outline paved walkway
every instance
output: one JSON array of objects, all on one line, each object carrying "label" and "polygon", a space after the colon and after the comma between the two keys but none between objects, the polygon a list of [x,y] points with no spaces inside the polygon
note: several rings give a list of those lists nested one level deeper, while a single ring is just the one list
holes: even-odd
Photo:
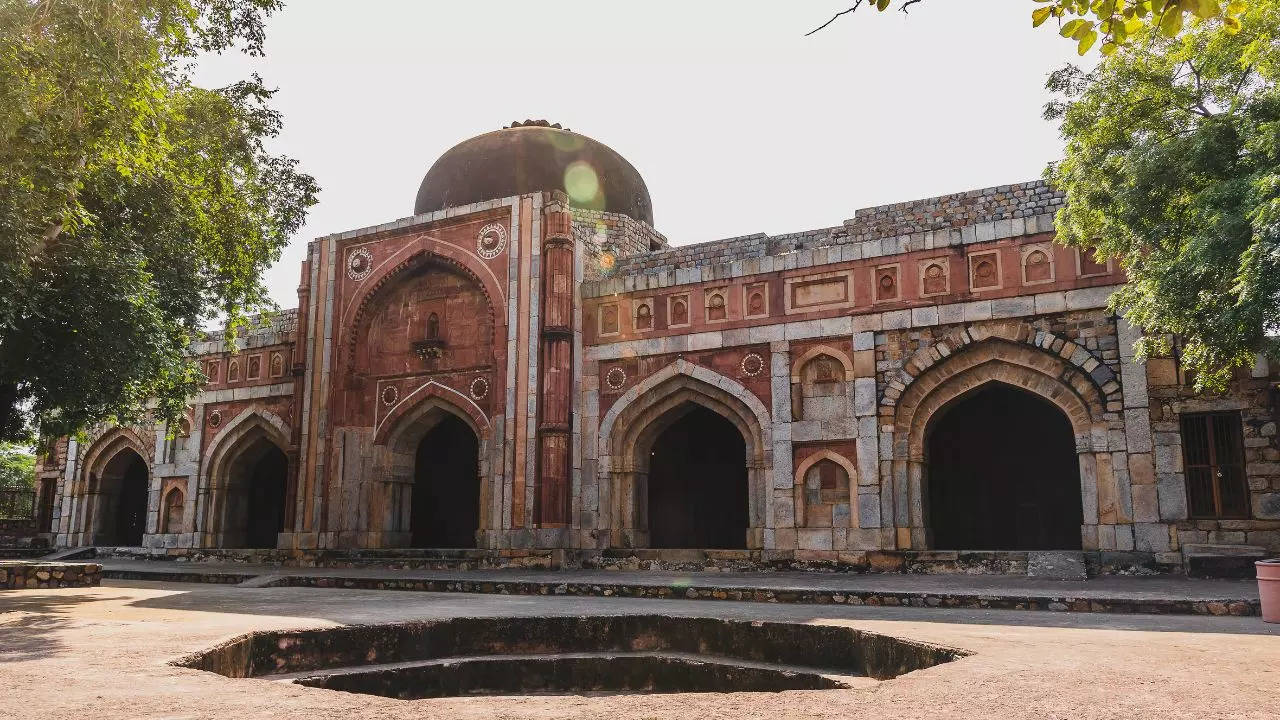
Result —
[{"label": "paved walkway", "polygon": [[1164,614],[1258,615],[1258,587],[1253,580],[1214,580],[1164,576],[1154,577],[1110,576],[1074,581],[991,575],[927,575],[781,572],[759,573],[574,570],[416,570],[373,568],[306,568],[226,563],[199,563],[103,559],[104,578],[238,584],[247,587],[309,587],[487,593],[515,595],[551,595],[755,601],[762,602],[1101,612],[1134,612]]},{"label": "paved walkway", "polygon": [[[316,720],[455,718],[459,720],[646,720],[672,718],[752,720],[844,720],[861,717],[940,720],[1031,718],[1201,720],[1208,718],[1275,720],[1275,689],[1280,682],[1280,628],[1253,617],[1162,616],[782,604],[617,598],[509,596],[278,587],[250,588],[223,585],[115,581],[101,588],[0,591],[0,718],[67,720],[101,717],[171,720],[178,718],[304,718]],[[223,676],[169,665],[169,661],[250,631],[458,617],[648,613],[837,624],[967,650],[974,655],[861,689],[768,693],[626,694],[477,697],[407,701]]]}]

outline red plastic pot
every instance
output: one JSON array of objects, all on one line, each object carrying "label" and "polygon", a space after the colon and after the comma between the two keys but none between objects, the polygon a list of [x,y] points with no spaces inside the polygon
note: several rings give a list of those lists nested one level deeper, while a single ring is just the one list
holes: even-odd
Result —
[{"label": "red plastic pot", "polygon": [[1258,561],[1255,564],[1259,589],[1262,616],[1264,621],[1270,623],[1280,623],[1280,558]]}]

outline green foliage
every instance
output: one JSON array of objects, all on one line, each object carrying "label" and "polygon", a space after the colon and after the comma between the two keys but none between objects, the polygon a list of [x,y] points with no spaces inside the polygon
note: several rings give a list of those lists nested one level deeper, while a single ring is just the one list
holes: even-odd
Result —
[{"label": "green foliage", "polygon": [[1032,0],[1042,6],[1032,11],[1032,23],[1035,28],[1052,18],[1060,22],[1060,35],[1076,42],[1078,53],[1083,56],[1102,38],[1100,50],[1103,55],[1110,55],[1133,38],[1156,32],[1170,38],[1178,36],[1191,21],[1219,20],[1224,31],[1234,33],[1240,30],[1240,17],[1252,3],[1246,0]]},{"label": "green foliage", "polygon": [[32,489],[35,485],[34,469],[35,465],[35,457],[28,448],[10,443],[0,443],[0,487],[12,488],[17,487]]},{"label": "green foliage", "polygon": [[[1032,27],[1038,27],[1053,18],[1058,21],[1060,34],[1076,43],[1079,55],[1085,55],[1101,39],[1100,52],[1108,56],[1132,39],[1156,30],[1166,37],[1176,37],[1196,21],[1217,20],[1227,32],[1237,32],[1241,26],[1241,17],[1257,0],[1032,0],[1039,5],[1031,12]],[[892,0],[866,0],[868,4],[883,12],[896,4]],[[923,0],[902,0],[895,5],[904,12]],[[835,16],[818,30],[830,24],[835,18],[858,9],[865,0],[857,0],[852,7]]]},{"label": "green foliage", "polygon": [[1046,107],[1046,118],[1059,121],[1066,144],[1065,159],[1050,168],[1046,176],[1068,196],[1057,218],[1058,240],[1119,259],[1131,281],[1112,298],[1113,307],[1151,334],[1138,348],[1140,355],[1163,349],[1170,335],[1184,337],[1183,362],[1196,372],[1197,386],[1219,389],[1260,351],[1280,357],[1280,116],[1280,95],[1275,84],[1280,72],[1280,1],[1258,0],[1243,14],[1240,30],[1220,19],[1198,23],[1174,39],[1150,27],[1087,74],[1071,66],[1053,74],[1047,86],[1060,97]]},{"label": "green foliage", "polygon": [[194,86],[186,75],[196,54],[238,48],[261,54],[266,17],[281,6],[280,0],[0,0],[0,298],[0,439],[24,438],[34,428],[46,435],[68,434],[100,420],[130,421],[146,415],[150,401],[160,417],[176,417],[202,378],[183,352],[204,322],[220,314],[231,318],[233,329],[251,312],[270,305],[260,276],[303,222],[318,190],[312,177],[299,173],[293,159],[269,154],[264,143],[279,133],[282,119],[268,105],[272,92],[256,76],[226,88],[206,89]]}]

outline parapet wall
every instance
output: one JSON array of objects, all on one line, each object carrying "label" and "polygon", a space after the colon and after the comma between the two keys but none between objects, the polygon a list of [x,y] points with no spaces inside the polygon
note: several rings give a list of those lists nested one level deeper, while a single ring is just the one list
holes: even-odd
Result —
[{"label": "parapet wall", "polygon": [[[643,287],[652,288],[748,274],[960,245],[1052,231],[1054,214],[1062,205],[1064,196],[1040,180],[861,209],[842,225],[774,236],[759,233],[619,258],[612,270],[602,273],[603,279],[583,286],[584,296],[601,296]],[[632,287],[624,287],[627,278],[641,275],[668,276],[667,280],[649,278],[629,281]],[[692,279],[690,271],[700,270],[698,279]],[[684,271],[685,278],[676,278],[677,271]],[[782,257],[796,255],[791,261]]]}]

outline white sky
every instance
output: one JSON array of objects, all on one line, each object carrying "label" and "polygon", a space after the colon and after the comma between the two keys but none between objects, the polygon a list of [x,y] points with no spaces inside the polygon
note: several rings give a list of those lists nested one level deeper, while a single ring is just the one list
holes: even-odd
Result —
[{"label": "white sky", "polygon": [[1055,129],[1040,118],[1046,74],[1075,57],[1073,45],[1047,27],[1031,30],[1027,0],[925,0],[907,14],[859,9],[811,38],[802,35],[849,5],[851,0],[797,2],[540,0],[528,1],[295,0],[270,22],[266,59],[230,55],[204,60],[196,79],[205,86],[227,84],[255,70],[280,91],[273,104],[285,114],[285,130],[273,150],[298,158],[324,189],[308,223],[267,276],[273,296],[283,307],[295,306],[299,266],[308,239],[408,216],[422,176],[440,154],[463,139],[527,118],[546,118],[606,143],[631,161],[645,178],[653,200],[656,228],[678,245],[758,232],[774,234],[835,225],[864,207],[1037,178],[1062,147]]}]

